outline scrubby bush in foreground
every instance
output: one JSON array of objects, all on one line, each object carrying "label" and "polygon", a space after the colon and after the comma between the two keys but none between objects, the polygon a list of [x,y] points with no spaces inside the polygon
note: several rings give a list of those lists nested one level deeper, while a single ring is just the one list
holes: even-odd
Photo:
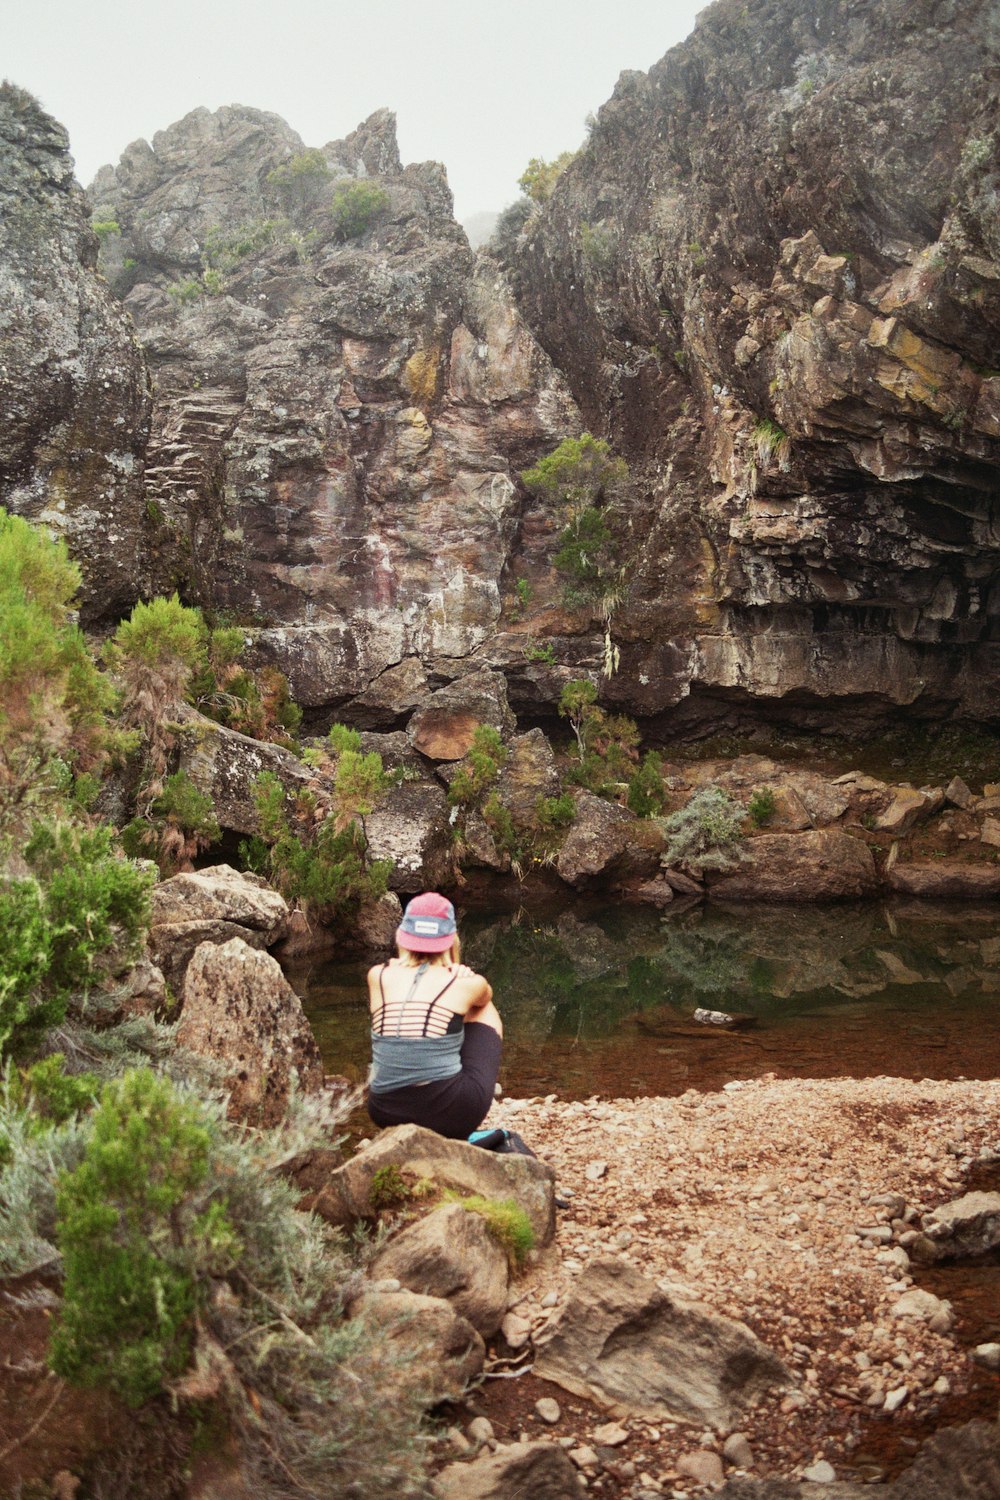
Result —
[{"label": "scrubby bush in foreground", "polygon": [[[112,1390],[133,1407],[170,1395],[172,1412],[189,1400],[237,1439],[244,1474],[260,1496],[273,1500],[290,1492],[331,1500],[357,1492],[375,1500],[426,1494],[419,1394],[397,1379],[394,1353],[366,1323],[344,1317],[344,1306],[362,1286],[341,1238],[318,1218],[297,1211],[298,1190],[281,1175],[285,1164],[304,1150],[334,1142],[352,1101],[336,1106],[316,1097],[294,1099],[291,1116],[276,1130],[247,1132],[226,1122],[222,1102],[207,1100],[147,1069],[134,1069],[104,1086],[95,1107],[61,1123],[41,1113],[41,1102],[67,1093],[52,1076],[16,1086],[9,1067],[0,1082],[0,1230],[6,1230],[8,1204],[18,1202],[21,1260],[6,1259],[7,1235],[0,1235],[0,1277],[54,1261],[54,1238],[62,1252],[65,1280],[50,1347],[52,1368],[70,1383]],[[389,1409],[370,1395],[386,1383],[394,1389]],[[74,1106],[86,1111],[92,1089],[78,1090]]]}]

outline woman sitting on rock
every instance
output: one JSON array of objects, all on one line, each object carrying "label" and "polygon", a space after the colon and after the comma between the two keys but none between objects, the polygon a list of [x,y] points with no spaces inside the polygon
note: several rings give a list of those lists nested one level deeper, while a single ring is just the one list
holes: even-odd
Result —
[{"label": "woman sitting on rock", "polygon": [[380,1126],[415,1123],[450,1138],[464,1139],[481,1124],[493,1100],[502,1047],[502,1023],[486,979],[461,963],[453,903],[433,892],[412,898],[396,933],[397,957],[368,971],[373,1053],[368,1104],[370,1118]]}]

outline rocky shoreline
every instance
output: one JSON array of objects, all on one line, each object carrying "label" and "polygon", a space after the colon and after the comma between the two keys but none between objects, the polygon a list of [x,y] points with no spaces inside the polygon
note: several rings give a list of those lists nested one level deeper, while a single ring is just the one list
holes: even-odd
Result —
[{"label": "rocky shoreline", "polygon": [[[556,1170],[558,1189],[569,1201],[559,1216],[557,1237],[511,1294],[513,1344],[543,1340],[590,1266],[609,1255],[678,1294],[747,1324],[786,1363],[792,1389],[770,1394],[745,1411],[730,1433],[631,1415],[620,1401],[593,1426],[574,1417],[567,1400],[555,1425],[533,1410],[524,1423],[524,1439],[547,1436],[566,1446],[589,1488],[604,1496],[689,1494],[731,1472],[733,1453],[756,1475],[818,1480],[878,1478],[856,1462],[862,1436],[873,1418],[886,1423],[945,1421],[949,1401],[967,1391],[975,1368],[954,1334],[954,1318],[947,1305],[914,1293],[913,1267],[902,1241],[918,1239],[913,1226],[938,1205],[957,1196],[972,1164],[1000,1156],[1000,1082],[841,1079],[736,1082],[718,1093],[563,1104],[555,1097],[499,1100],[489,1122],[517,1129]],[[606,1437],[612,1415],[627,1436]],[[478,1406],[489,1415],[491,1382]]]}]

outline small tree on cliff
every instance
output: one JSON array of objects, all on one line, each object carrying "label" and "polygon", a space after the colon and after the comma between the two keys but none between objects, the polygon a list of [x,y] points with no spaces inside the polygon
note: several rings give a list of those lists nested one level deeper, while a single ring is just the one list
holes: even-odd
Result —
[{"label": "small tree on cliff", "polygon": [[518,185],[527,196],[538,203],[545,202],[551,195],[561,174],[575,158],[578,153],[574,151],[565,151],[550,162],[540,158],[532,158],[518,180]]}]

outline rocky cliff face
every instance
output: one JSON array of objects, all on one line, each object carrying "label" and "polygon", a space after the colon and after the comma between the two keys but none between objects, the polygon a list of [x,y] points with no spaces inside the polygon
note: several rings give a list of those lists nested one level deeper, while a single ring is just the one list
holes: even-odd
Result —
[{"label": "rocky cliff face", "polygon": [[[0,500],[65,528],[87,572],[86,619],[115,618],[139,592],[174,589],[245,624],[257,662],[279,664],[317,723],[335,714],[372,728],[397,728],[430,691],[470,671],[501,670],[520,713],[550,715],[563,681],[617,663],[601,694],[665,735],[768,718],[854,731],[899,713],[996,721],[1000,599],[1000,164],[997,129],[1000,23],[989,0],[716,0],[690,38],[647,74],[624,74],[582,151],[519,237],[472,256],[439,165],[401,166],[392,115],[382,110],[346,139],[311,150],[280,119],[249,108],[196,111],[101,172],[91,190],[104,274],[137,328],[155,386],[148,450],[142,361],[122,316],[93,275],[95,242],[84,226],[61,131],[17,91],[4,94],[2,137],[13,211],[4,217],[7,406],[14,416],[0,442]],[[607,627],[600,608],[568,606],[554,559],[564,515],[527,495],[518,472],[583,426],[611,439],[632,470],[615,529],[624,585]]]},{"label": "rocky cliff face", "polygon": [[0,504],[65,536],[89,578],[83,620],[127,607],[141,578],[142,456],[150,411],[144,362],[132,325],[96,273],[98,240],[89,223],[86,200],[74,180],[66,133],[23,91],[5,83],[0,86],[0,412]]},{"label": "rocky cliff face", "polygon": [[[346,140],[310,151],[280,119],[252,109],[197,110],[148,144],[137,142],[92,187],[96,218],[116,221],[121,232],[106,241],[102,264],[140,332],[155,382],[154,420],[147,461],[147,536],[156,584],[226,610],[254,629],[256,654],[286,669],[299,702],[319,708],[366,693],[381,703],[405,691],[389,720],[413,704],[430,672],[440,683],[496,633],[505,570],[520,530],[524,500],[515,471],[579,424],[567,387],[516,314],[499,267],[485,257],[475,266],[440,166],[401,166],[392,115],[380,111]],[[345,222],[344,209],[361,201],[360,224]]]},{"label": "rocky cliff face", "polygon": [[624,74],[585,146],[511,257],[520,307],[556,364],[566,372],[589,427],[610,437],[642,475],[627,602],[614,622],[623,662],[607,693],[673,726],[738,716],[744,706],[842,727],[893,708],[997,718],[1000,410],[1000,161],[997,124],[1000,24],[991,3],[895,0],[865,6],[852,0],[720,0],[701,16],[694,35],[647,74]]}]

